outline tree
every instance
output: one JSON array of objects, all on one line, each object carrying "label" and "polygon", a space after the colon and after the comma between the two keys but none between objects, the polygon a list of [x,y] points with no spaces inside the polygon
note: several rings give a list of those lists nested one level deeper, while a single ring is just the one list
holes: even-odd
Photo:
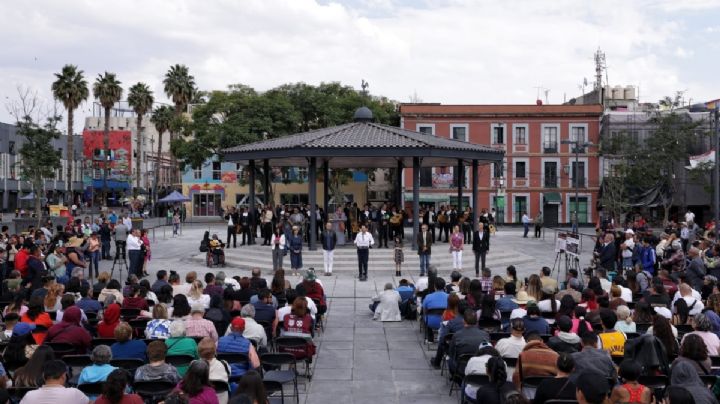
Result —
[{"label": "tree", "polygon": [[[193,75],[190,76],[188,66],[177,64],[170,67],[163,80],[164,90],[167,96],[170,97],[175,105],[175,112],[176,118],[180,119],[185,110],[197,91]],[[178,182],[177,174],[178,172],[177,157],[171,148],[171,155],[173,171],[172,176],[173,184]],[[170,134],[172,143],[175,137],[175,132],[173,129]]]},{"label": "tree", "polygon": [[55,73],[56,81],[52,83],[51,88],[54,98],[62,102],[67,112],[67,133],[68,137],[67,142],[67,191],[68,201],[72,201],[73,188],[74,146],[73,126],[74,124],[74,110],[84,101],[88,98],[89,94],[88,84],[84,77],[82,70],[78,70],[77,66],[68,64],[63,67],[60,73]]},{"label": "tree", "polygon": [[104,150],[102,155],[104,159],[102,164],[103,174],[103,180],[102,203],[106,203],[107,199],[107,174],[109,167],[109,158],[110,152],[109,139],[110,111],[114,104],[121,100],[123,91],[120,80],[119,82],[114,73],[105,72],[103,76],[99,74],[93,86],[93,94],[95,98],[99,100],[101,105],[104,109],[104,114],[105,118],[104,127],[103,144]]},{"label": "tree", "polygon": [[60,167],[61,155],[53,148],[52,140],[60,138],[60,133],[55,127],[61,117],[54,117],[48,118],[46,123],[42,126],[34,122],[30,116],[27,115],[17,122],[19,135],[24,137],[25,141],[18,151],[22,159],[18,164],[21,178],[31,183],[35,194],[35,214],[38,220],[38,229],[42,219],[42,200],[44,195],[43,188],[44,180],[54,178],[56,170]]},{"label": "tree", "polygon": [[173,109],[168,106],[160,106],[154,110],[150,119],[158,133],[158,146],[156,160],[156,164],[154,168],[155,172],[154,174],[153,195],[155,199],[155,203],[157,203],[158,187],[162,158],[162,141],[164,132],[168,131],[174,116]]},{"label": "tree", "polygon": [[152,109],[154,101],[153,93],[145,83],[140,82],[129,88],[128,103],[133,109],[137,116],[137,128],[136,151],[136,190],[135,197],[137,197],[137,193],[140,187],[141,181],[142,138],[142,122],[145,114]]}]

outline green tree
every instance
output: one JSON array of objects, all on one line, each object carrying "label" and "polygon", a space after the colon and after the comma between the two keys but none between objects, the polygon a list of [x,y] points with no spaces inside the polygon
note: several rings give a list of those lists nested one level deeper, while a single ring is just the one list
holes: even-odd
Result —
[{"label": "green tree", "polygon": [[174,114],[173,109],[169,106],[160,106],[154,110],[150,119],[158,133],[158,145],[154,175],[153,194],[156,203],[157,201],[158,189],[160,169],[161,169],[162,155],[163,134],[170,129],[171,124],[174,118]]},{"label": "green tree", "polygon": [[19,150],[21,161],[18,165],[21,178],[31,183],[35,194],[35,213],[38,220],[38,229],[42,219],[42,205],[44,180],[54,178],[55,172],[60,166],[61,157],[59,152],[55,150],[51,143],[53,139],[58,139],[60,134],[56,126],[61,117],[52,117],[42,126],[32,120],[30,116],[25,115],[17,124],[19,135],[26,139]]},{"label": "green tree", "polygon": [[88,98],[89,94],[88,84],[84,77],[82,70],[78,70],[77,66],[68,64],[63,67],[60,73],[55,73],[56,81],[53,82],[51,88],[54,98],[61,102],[67,111],[67,133],[68,137],[67,142],[67,196],[69,203],[72,199],[73,190],[74,144],[73,128],[74,122],[74,110],[78,108],[80,104]]},{"label": "green tree", "polygon": [[[182,114],[186,109],[191,100],[193,100],[197,91],[194,77],[190,75],[188,67],[184,65],[177,64],[170,67],[165,76],[163,81],[165,94],[171,98],[175,106],[175,115],[178,120],[182,119]],[[178,182],[177,174],[178,172],[177,157],[171,147],[171,156],[173,171],[172,176],[173,184]],[[176,130],[170,130],[171,144],[175,137]]]},{"label": "green tree", "polygon": [[141,184],[141,170],[142,148],[142,122],[145,114],[147,114],[152,108],[154,101],[153,94],[147,84],[140,82],[129,88],[128,103],[133,109],[137,116],[137,130],[135,167],[136,165],[136,181],[135,198],[136,196]]},{"label": "green tree", "polygon": [[103,155],[104,159],[102,164],[103,174],[102,204],[107,203],[107,173],[109,169],[109,139],[110,111],[113,106],[122,99],[123,90],[121,86],[121,82],[117,80],[115,73],[105,72],[103,76],[99,74],[93,86],[93,96],[98,99],[101,105],[104,109],[104,118],[105,116],[104,127],[103,144],[104,150]]}]

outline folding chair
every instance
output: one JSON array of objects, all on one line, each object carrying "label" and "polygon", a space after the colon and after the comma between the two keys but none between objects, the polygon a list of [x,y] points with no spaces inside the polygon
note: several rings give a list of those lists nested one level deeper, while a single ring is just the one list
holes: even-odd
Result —
[{"label": "folding chair", "polygon": [[522,378],[521,387],[521,393],[529,400],[535,399],[534,398],[538,387],[542,381],[554,378],[549,376],[531,376]]},{"label": "folding chair", "polygon": [[166,362],[176,367],[183,366],[187,366],[195,359],[190,355],[170,355],[166,356]]},{"label": "folding chair", "polygon": [[[324,332],[324,313],[323,315],[317,314],[316,317],[316,326],[315,328]],[[321,302],[321,300],[319,299],[312,299],[312,300],[319,309]]]},{"label": "folding chair", "polygon": [[114,338],[93,338],[91,342],[93,348],[98,346],[101,345],[105,345],[110,346],[118,341]]},{"label": "folding chair", "polygon": [[219,360],[227,362],[230,366],[234,364],[237,365],[248,364],[247,368],[250,369],[250,361],[248,355],[241,353],[218,353],[215,357]]},{"label": "folding chair", "polygon": [[215,390],[216,394],[220,394],[225,392],[230,393],[230,387],[229,383],[221,380],[210,380],[210,382]]},{"label": "folding chair", "polygon": [[497,332],[501,331],[501,322],[500,320],[490,319],[480,319],[478,322],[478,328],[479,328],[488,332],[488,333],[493,332]]},{"label": "folding chair", "polygon": [[455,362],[456,366],[454,371],[449,368],[450,381],[450,385],[449,396],[451,396],[456,387],[459,391],[461,389],[464,378],[465,369],[469,360],[475,355],[471,354],[462,354],[456,358]]},{"label": "folding chair", "polygon": [[[296,364],[296,360],[293,354],[289,353],[268,353],[260,355],[260,359],[262,366],[266,371],[263,378],[263,382],[269,382],[272,388],[274,383],[279,384],[279,388],[273,391],[280,391],[283,404],[285,395],[283,390],[283,386],[288,383],[292,382],[294,395],[296,398],[296,403],[299,403],[299,394],[297,374]],[[283,365],[287,365],[287,370],[282,369]]]},{"label": "folding chair", "polygon": [[142,397],[145,401],[154,403],[160,401],[170,393],[176,386],[176,384],[168,381],[160,380],[154,380],[150,381],[135,381],[133,384],[133,388],[134,392]]},{"label": "folding chair", "polygon": [[[268,401],[270,404],[274,404],[278,403],[278,399],[280,399],[279,403],[284,404],[285,402],[284,400],[285,398],[282,384],[278,382],[270,380],[263,380],[263,384],[266,392]],[[278,392],[280,393],[280,397],[272,395]]]},{"label": "folding chair", "polygon": [[77,383],[80,373],[84,367],[93,365],[90,355],[66,355],[62,357],[62,361],[66,364],[70,372],[68,383],[73,386],[77,385]]},{"label": "folding chair", "polygon": [[76,387],[87,396],[98,396],[102,394],[103,390],[104,382],[97,382],[95,383],[88,383],[80,384]]},{"label": "folding chair", "polygon": [[477,403],[477,400],[467,396],[465,392],[465,387],[470,386],[479,387],[486,384],[490,383],[489,377],[487,375],[479,374],[470,374],[465,376],[462,382],[461,389],[461,393],[460,404],[467,404],[465,403],[473,404]]},{"label": "folding chair", "polygon": [[52,342],[45,342],[45,344],[51,347],[57,357],[61,358],[65,355],[70,355],[76,352],[76,347],[72,344],[68,343]]},{"label": "folding chair", "polygon": [[22,399],[28,392],[33,391],[38,389],[38,387],[10,387],[6,389],[10,398],[10,402],[15,403],[19,403]]},{"label": "folding chair", "polygon": [[654,375],[650,376],[646,375],[641,375],[638,379],[639,383],[653,390],[654,396],[658,402],[662,397],[665,389],[669,384],[669,380],[668,376],[662,375]]},{"label": "folding chair", "polygon": [[141,310],[136,308],[121,308],[120,313],[121,317],[124,321],[128,321],[134,319],[140,315],[141,314]]},{"label": "folding chair", "polygon": [[131,377],[134,376],[136,370],[145,364],[143,360],[139,359],[129,358],[124,358],[122,359],[113,359],[110,361],[110,365],[126,370],[130,373]]},{"label": "folding chair", "polygon": [[[439,308],[435,309],[429,309],[422,314],[421,329],[423,331],[423,335],[426,340],[427,345],[429,346],[431,342],[427,337],[429,336],[428,327],[433,333],[433,340],[435,339],[434,337],[435,333],[439,331],[443,313],[445,309],[443,308]],[[430,321],[432,321],[433,325],[429,325]]]},{"label": "folding chair", "polygon": [[304,361],[305,369],[305,376],[308,380],[312,380],[312,373],[310,367],[312,356],[308,348],[308,343],[312,342],[302,337],[286,336],[282,336],[275,339],[275,345],[280,353],[286,352],[292,354],[296,363],[300,360]]},{"label": "folding chair", "polygon": [[[441,362],[440,367],[441,371],[440,375],[443,376],[444,374],[444,370],[446,369],[447,365],[447,354],[448,350],[447,349],[445,350],[446,354],[441,358]],[[449,344],[451,340],[454,335],[454,333],[450,333],[445,335],[443,341],[438,342],[441,344],[446,347],[449,347]]]},{"label": "folding chair", "polygon": [[700,375],[700,378],[705,385],[709,388],[711,389],[715,384],[717,380],[717,376],[715,375]]},{"label": "folding chair", "polygon": [[500,339],[509,338],[511,334],[506,332],[492,332],[494,333],[490,333],[490,339],[493,344],[497,343]]}]

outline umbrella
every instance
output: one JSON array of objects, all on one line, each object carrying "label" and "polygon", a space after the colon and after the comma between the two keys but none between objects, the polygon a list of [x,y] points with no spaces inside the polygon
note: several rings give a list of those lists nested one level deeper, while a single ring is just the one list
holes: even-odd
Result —
[{"label": "umbrella", "polygon": [[173,191],[173,192],[163,198],[158,200],[157,202],[160,203],[174,203],[187,202],[191,201],[191,199],[187,197],[176,191]]}]

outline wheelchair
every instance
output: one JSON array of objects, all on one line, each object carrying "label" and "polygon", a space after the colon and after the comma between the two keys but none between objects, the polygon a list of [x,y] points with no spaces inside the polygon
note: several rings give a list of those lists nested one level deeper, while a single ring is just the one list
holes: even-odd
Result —
[{"label": "wheelchair", "polygon": [[[206,263],[207,267],[211,268],[215,266],[225,267],[225,255],[223,249],[216,249],[218,250],[209,249],[206,254]],[[220,253],[216,253],[217,250]]]}]

